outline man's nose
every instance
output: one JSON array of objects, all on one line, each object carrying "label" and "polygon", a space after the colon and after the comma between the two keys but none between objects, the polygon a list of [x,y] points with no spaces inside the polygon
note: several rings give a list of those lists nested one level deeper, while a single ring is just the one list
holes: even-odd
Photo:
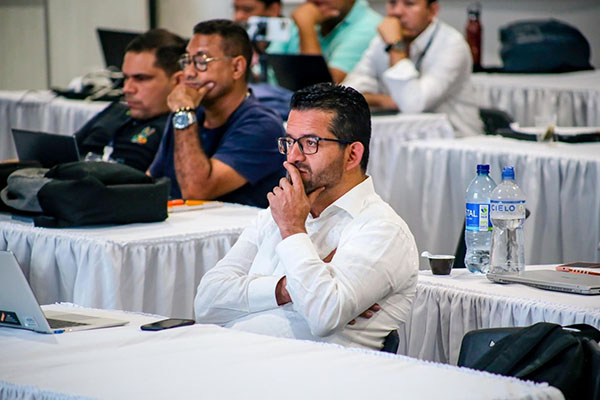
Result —
[{"label": "man's nose", "polygon": [[300,147],[300,146],[299,142],[295,142],[289,149],[288,147],[287,156],[287,161],[291,163],[301,160],[305,159],[305,156]]},{"label": "man's nose", "polygon": [[389,6],[388,12],[388,16],[397,17],[402,17],[405,11],[405,8],[401,1],[397,1],[394,6]]},{"label": "man's nose", "polygon": [[248,17],[247,13],[241,10],[236,10],[234,13],[234,20],[235,22],[239,22],[246,23],[248,19],[249,15]]},{"label": "man's nose", "polygon": [[135,91],[135,86],[130,79],[125,79],[123,86],[123,93],[134,93]]}]

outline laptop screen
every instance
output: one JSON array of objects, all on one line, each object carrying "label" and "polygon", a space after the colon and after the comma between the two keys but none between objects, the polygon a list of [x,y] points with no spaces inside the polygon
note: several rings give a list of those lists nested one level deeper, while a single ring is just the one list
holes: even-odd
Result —
[{"label": "laptop screen", "polygon": [[98,28],[97,27],[97,32],[104,58],[106,67],[115,67],[120,70],[122,65],[125,52],[128,44],[135,38],[141,34],[141,32],[136,32],[120,31]]},{"label": "laptop screen", "polygon": [[48,133],[16,129],[12,129],[13,137],[18,157],[20,161],[39,161],[44,167],[49,168],[55,165],[68,162],[79,161],[79,153],[75,137],[73,136],[53,134]]}]

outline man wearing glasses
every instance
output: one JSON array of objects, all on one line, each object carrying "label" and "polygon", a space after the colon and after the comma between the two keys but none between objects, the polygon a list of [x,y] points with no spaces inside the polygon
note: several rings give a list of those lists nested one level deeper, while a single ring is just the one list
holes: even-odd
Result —
[{"label": "man wearing glasses", "polygon": [[171,197],[190,199],[214,199],[263,207],[267,206],[266,194],[285,172],[282,166],[283,159],[277,148],[276,139],[284,133],[281,119],[272,111],[261,104],[248,90],[249,67],[252,50],[248,35],[241,26],[229,20],[212,20],[199,23],[194,28],[194,35],[179,62],[184,73],[184,79],[170,94],[167,101],[173,114],[162,141],[156,158],[148,170],[153,177],[168,176],[171,180]]},{"label": "man wearing glasses", "polygon": [[399,328],[407,320],[416,288],[418,261],[416,243],[406,224],[374,191],[372,179],[365,174],[368,160],[370,133],[370,114],[365,98],[353,89],[330,84],[318,84],[295,93],[292,100],[286,135],[278,139],[279,151],[287,156],[285,166],[290,178],[283,178],[268,196],[270,208],[259,213],[256,221],[247,227],[229,253],[201,279],[195,302],[195,315],[198,322],[219,324],[237,329],[277,336],[328,342],[347,346],[380,349],[387,334]]}]

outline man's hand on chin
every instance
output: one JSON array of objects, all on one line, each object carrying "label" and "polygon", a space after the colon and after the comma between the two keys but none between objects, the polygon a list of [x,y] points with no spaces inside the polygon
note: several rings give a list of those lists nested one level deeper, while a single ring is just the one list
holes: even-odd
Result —
[{"label": "man's hand on chin", "polygon": [[300,173],[296,167],[287,161],[283,164],[289,174],[291,181],[286,178],[282,178],[279,185],[274,188],[267,196],[269,203],[272,216],[278,226],[283,240],[292,234],[306,232],[305,226],[305,222],[313,203],[318,196],[324,189],[323,187],[318,188],[307,196],[305,193],[303,184]]},{"label": "man's hand on chin", "polygon": [[200,84],[196,82],[184,81],[175,87],[167,97],[167,103],[170,110],[174,112],[180,109],[187,108],[195,109],[200,104],[207,92],[215,86],[214,82],[208,82],[204,84]]}]

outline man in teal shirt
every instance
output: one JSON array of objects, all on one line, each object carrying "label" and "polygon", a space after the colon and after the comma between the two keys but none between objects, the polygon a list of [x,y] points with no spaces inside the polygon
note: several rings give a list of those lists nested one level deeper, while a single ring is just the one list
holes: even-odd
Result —
[{"label": "man in teal shirt", "polygon": [[289,54],[321,54],[327,61],[333,80],[337,83],[341,82],[359,60],[371,41],[377,34],[376,28],[383,18],[369,6],[366,0],[308,0],[294,10],[291,16],[295,24],[291,29],[291,38],[286,42],[272,42],[267,51],[268,53]]}]

